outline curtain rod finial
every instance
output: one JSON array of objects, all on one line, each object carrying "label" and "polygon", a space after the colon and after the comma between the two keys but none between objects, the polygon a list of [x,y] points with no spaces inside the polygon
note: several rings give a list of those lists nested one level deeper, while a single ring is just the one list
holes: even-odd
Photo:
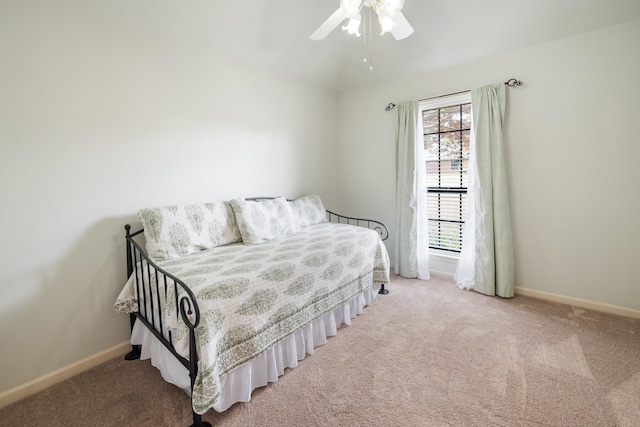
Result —
[{"label": "curtain rod finial", "polygon": [[389,103],[385,108],[385,111],[389,111],[396,107],[397,106],[393,103]]},{"label": "curtain rod finial", "polygon": [[512,78],[505,82],[505,85],[512,87],[516,87],[521,86],[524,84],[523,82],[514,78]]}]

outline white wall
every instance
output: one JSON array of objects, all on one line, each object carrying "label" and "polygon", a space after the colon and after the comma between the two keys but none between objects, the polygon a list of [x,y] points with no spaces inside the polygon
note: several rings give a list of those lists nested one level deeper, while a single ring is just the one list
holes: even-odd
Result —
[{"label": "white wall", "polygon": [[640,306],[640,173],[640,141],[638,128],[640,115],[640,56],[637,51],[640,40],[640,21],[629,24],[475,61],[413,79],[341,95],[339,125],[341,193],[344,211],[380,218],[391,227],[391,236],[387,246],[393,257],[395,226],[394,198],[396,111],[386,113],[383,108],[388,104],[446,94],[506,80],[515,77],[525,81],[525,87],[507,90],[506,145],[516,262],[516,286],[638,310]]},{"label": "white wall", "polygon": [[337,95],[232,64],[215,53],[189,45],[177,45],[151,33],[62,0],[23,0],[0,3],[0,254],[0,393],[128,339],[128,317],[115,313],[111,306],[125,281],[123,226],[129,222],[139,224],[135,216],[139,208],[158,205],[202,202],[247,196],[320,194],[328,207],[339,210],[337,171]]}]

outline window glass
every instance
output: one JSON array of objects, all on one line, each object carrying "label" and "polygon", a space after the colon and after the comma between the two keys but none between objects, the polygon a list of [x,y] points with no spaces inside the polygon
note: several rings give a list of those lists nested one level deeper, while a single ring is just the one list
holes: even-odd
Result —
[{"label": "window glass", "polygon": [[426,176],[426,188],[422,190],[427,194],[429,234],[429,248],[459,253],[461,249],[466,207],[469,158],[470,153],[471,107],[470,100],[461,103],[459,98],[448,105],[439,100],[437,106],[430,107],[428,102],[421,105],[424,134],[424,154],[425,166],[423,170]]}]

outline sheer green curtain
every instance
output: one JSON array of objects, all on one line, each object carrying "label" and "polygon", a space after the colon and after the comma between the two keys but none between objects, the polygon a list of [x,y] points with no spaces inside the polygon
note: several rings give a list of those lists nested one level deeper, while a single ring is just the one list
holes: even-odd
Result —
[{"label": "sheer green curtain", "polygon": [[471,148],[469,176],[469,190],[467,198],[467,210],[462,249],[455,277],[456,281],[461,288],[472,289],[484,294],[511,298],[514,294],[514,268],[513,249],[508,190],[504,156],[502,131],[505,109],[505,86],[501,83],[478,88],[471,91],[473,119],[473,142]]},{"label": "sheer green curtain", "polygon": [[394,273],[409,278],[429,279],[428,258],[428,229],[426,225],[427,212],[426,207],[426,197],[423,190],[423,175],[422,168],[415,166],[424,164],[422,134],[419,130],[419,105],[417,101],[398,104],[398,120],[396,144],[396,228]]}]

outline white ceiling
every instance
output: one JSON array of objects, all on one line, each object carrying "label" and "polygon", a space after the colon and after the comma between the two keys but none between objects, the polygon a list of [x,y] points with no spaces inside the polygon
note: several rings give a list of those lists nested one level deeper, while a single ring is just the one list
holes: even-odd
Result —
[{"label": "white ceiling", "polygon": [[308,37],[339,5],[339,0],[73,0],[74,2],[148,29],[171,39],[203,46],[214,54],[225,54],[242,63],[324,86],[340,92],[424,74],[431,71],[487,55],[525,47],[640,19],[640,0],[406,0],[403,12],[416,31],[406,39],[397,41],[390,35],[373,35],[373,72],[362,62],[365,54],[362,40],[337,29],[323,41],[311,41]]}]

